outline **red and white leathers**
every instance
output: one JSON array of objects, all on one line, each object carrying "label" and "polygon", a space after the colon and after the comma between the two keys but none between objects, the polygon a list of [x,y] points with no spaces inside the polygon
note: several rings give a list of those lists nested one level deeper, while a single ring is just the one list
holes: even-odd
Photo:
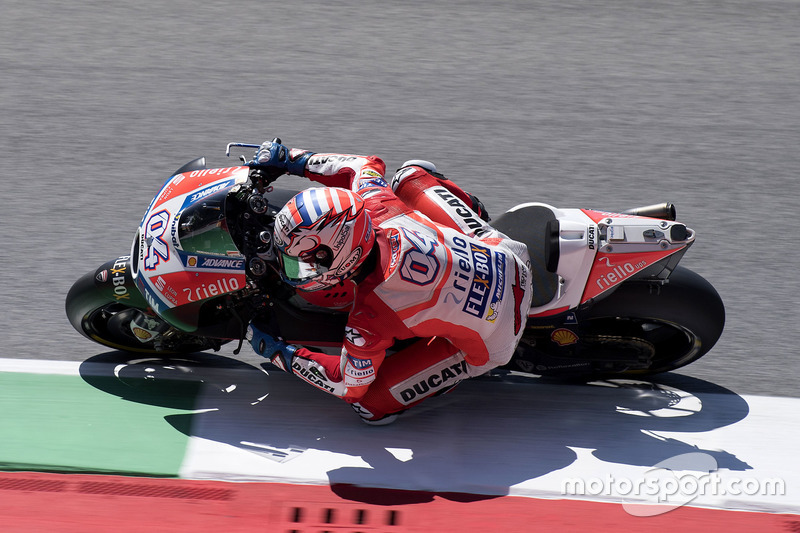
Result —
[{"label": "red and white leathers", "polygon": [[[389,184],[384,180],[385,164],[379,157],[333,154],[316,154],[307,159],[304,176],[325,185],[347,188],[358,193],[364,200],[376,234],[377,261],[372,272],[359,277],[340,355],[330,355],[299,348],[292,363],[292,372],[312,384],[353,404],[364,419],[379,419],[388,414],[398,412],[469,377],[478,376],[509,361],[522,334],[532,294],[528,248],[490,227],[469,208],[470,196],[452,183],[415,165],[399,169]],[[397,340],[422,339],[388,357],[386,352]]]}]

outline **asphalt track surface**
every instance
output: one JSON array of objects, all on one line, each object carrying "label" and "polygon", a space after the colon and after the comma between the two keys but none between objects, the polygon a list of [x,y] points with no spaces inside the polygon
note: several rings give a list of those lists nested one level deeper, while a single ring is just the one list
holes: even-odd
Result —
[{"label": "asphalt track surface", "polygon": [[0,221],[1,357],[82,361],[107,351],[73,332],[63,313],[63,299],[73,281],[102,262],[127,252],[136,225],[161,182],[185,161],[204,154],[215,167],[235,164],[223,156],[228,141],[258,142],[279,135],[290,147],[381,155],[392,170],[409,158],[431,158],[445,174],[481,197],[494,214],[523,201],[617,210],[669,200],[677,206],[680,219],[698,232],[698,240],[683,262],[715,284],[727,305],[728,323],[721,341],[703,360],[677,372],[738,393],[798,397],[799,288],[796,214],[800,188],[796,181],[800,165],[800,3],[783,1],[573,1],[315,2],[81,2],[15,2],[4,5],[0,25]]}]

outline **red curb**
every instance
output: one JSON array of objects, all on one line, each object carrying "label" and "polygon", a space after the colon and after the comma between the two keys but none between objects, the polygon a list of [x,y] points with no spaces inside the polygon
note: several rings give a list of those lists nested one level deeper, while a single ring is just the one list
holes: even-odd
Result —
[{"label": "red curb", "polygon": [[336,486],[293,485],[274,483],[239,483],[75,474],[0,473],[0,531],[7,532],[85,533],[98,531],[131,532],[187,531],[242,532],[375,532],[404,533],[408,532],[579,531],[609,532],[664,528],[683,532],[800,532],[800,515],[742,512],[683,507],[661,515],[643,518],[628,515],[620,504],[567,500],[544,500],[520,497],[491,497],[451,493],[436,494],[423,492]]}]

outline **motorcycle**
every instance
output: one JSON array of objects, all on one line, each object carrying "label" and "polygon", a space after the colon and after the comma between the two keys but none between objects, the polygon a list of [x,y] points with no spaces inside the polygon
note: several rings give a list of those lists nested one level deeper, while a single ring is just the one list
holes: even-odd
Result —
[{"label": "motorcycle", "polygon": [[[223,344],[238,340],[237,355],[251,320],[290,343],[335,352],[342,344],[347,316],[348,291],[337,288],[313,293],[296,292],[282,281],[271,232],[278,210],[299,191],[272,187],[282,172],[260,166],[240,155],[242,165],[210,169],[203,157],[187,162],[166,180],[143,216],[128,254],[112,259],[76,280],[66,298],[66,313],[73,327],[87,338],[116,350],[147,353],[180,354],[220,349]],[[697,237],[694,231],[676,220],[676,208],[667,202],[618,213],[580,208],[559,208],[536,202],[517,205],[490,223],[497,229],[529,247],[534,294],[523,337],[505,370],[566,379],[591,379],[660,373],[685,366],[706,354],[722,335],[726,310],[718,293],[707,280],[678,263]],[[230,143],[225,154],[230,156],[232,148],[259,148],[256,144]]]}]

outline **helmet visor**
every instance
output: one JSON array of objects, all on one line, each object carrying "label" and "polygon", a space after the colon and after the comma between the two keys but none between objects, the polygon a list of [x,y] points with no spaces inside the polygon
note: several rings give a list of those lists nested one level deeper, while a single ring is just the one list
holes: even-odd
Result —
[{"label": "helmet visor", "polygon": [[286,280],[291,284],[295,285],[300,284],[326,273],[329,269],[319,262],[313,260],[313,256],[307,261],[281,252],[280,259]]}]

